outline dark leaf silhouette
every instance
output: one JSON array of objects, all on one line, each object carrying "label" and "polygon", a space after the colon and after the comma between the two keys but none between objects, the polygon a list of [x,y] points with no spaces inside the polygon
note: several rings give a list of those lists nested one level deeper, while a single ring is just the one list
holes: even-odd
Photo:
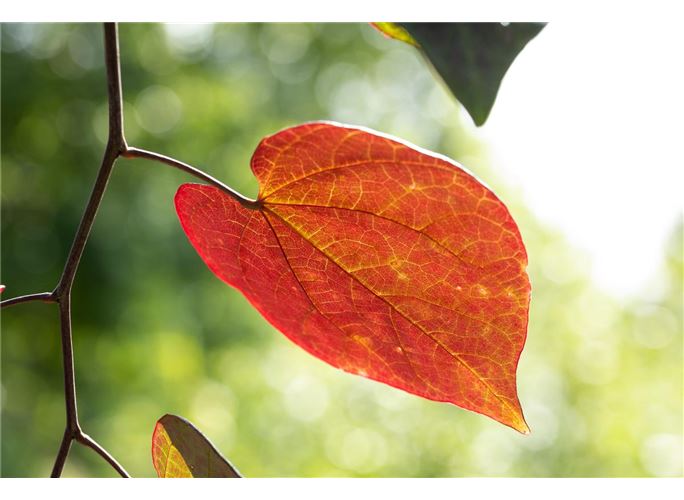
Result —
[{"label": "dark leaf silhouette", "polygon": [[542,30],[545,23],[373,23],[376,27],[389,36],[418,46],[454,95],[468,111],[476,125],[483,125],[487,119],[495,101],[502,79],[512,63],[528,42]]}]

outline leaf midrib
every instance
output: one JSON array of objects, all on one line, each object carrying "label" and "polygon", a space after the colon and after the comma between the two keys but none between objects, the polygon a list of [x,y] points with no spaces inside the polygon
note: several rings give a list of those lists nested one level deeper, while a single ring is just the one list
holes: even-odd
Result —
[{"label": "leaf midrib", "polygon": [[[269,210],[269,212],[277,215],[280,220],[285,220],[276,212],[268,208],[268,205],[283,206],[294,208],[301,207],[305,207],[327,209],[337,209],[367,214],[396,224],[402,227],[412,231],[428,239],[467,266],[474,266],[481,270],[485,270],[485,267],[472,264],[461,257],[460,254],[454,251],[428,234],[407,224],[397,220],[365,210],[334,206],[327,206],[307,204],[269,203],[264,205],[264,208]],[[470,317],[470,318],[480,322],[485,325],[506,334],[501,328],[483,319]],[[430,302],[425,299],[417,298],[425,302],[443,308],[447,308],[447,306]],[[320,250],[298,231],[296,232],[313,246]],[[473,305],[472,301],[462,299],[466,305]],[[500,259],[495,261],[491,261],[488,265],[491,265],[505,259]],[[325,255],[331,260],[334,259],[321,251]],[[460,311],[455,311],[466,316],[466,314]],[[345,272],[349,273],[349,271],[345,269]],[[508,256],[506,259],[513,258]],[[371,289],[370,291],[375,294]]]},{"label": "leaf midrib", "polygon": [[342,266],[332,257],[315,245],[309,240],[295,227],[278,214],[264,205],[262,209],[275,216],[297,234],[313,248],[322,254],[329,260],[373,295],[387,304],[393,310],[424,334],[427,336],[448,354],[474,375],[477,380],[497,399],[515,415],[519,413],[517,409],[511,406],[510,402],[494,391],[491,385],[486,382],[479,373],[456,353],[451,351],[450,349],[431,334],[417,324],[410,318],[396,308],[396,306],[378,294],[356,276],[348,271]]},{"label": "leaf midrib", "polygon": [[[318,313],[330,323],[332,327],[337,329],[344,335],[353,340],[353,338],[346,332],[332,321],[327,315],[322,312],[313,300],[300,279],[293,267],[272,224],[264,212],[262,210],[262,214],[273,235],[287,265],[294,277],[297,283],[302,290],[308,301],[312,305],[312,310]],[[406,361],[416,377],[428,386],[434,389],[434,386],[418,374],[415,369],[414,364],[409,357],[398,335],[395,331],[398,343],[402,348]],[[373,350],[369,350],[372,354],[389,367],[389,363]],[[403,378],[398,376],[400,380]]]}]

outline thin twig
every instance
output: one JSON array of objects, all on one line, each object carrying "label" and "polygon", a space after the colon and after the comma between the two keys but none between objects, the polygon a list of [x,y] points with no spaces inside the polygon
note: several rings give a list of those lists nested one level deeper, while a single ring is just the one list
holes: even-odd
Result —
[{"label": "thin twig", "polygon": [[69,452],[71,442],[81,431],[78,417],[76,395],[72,337],[71,322],[71,297],[69,292],[60,299],[59,305],[63,363],[65,404],[66,412],[66,423],[64,435],[60,447],[52,472],[51,477],[60,477]]},{"label": "thin twig", "polygon": [[44,292],[42,293],[37,293],[21,296],[11,298],[0,302],[0,308],[3,308],[22,303],[32,301],[42,301],[48,303],[52,303],[57,302],[57,300],[52,292]]},{"label": "thin twig", "polygon": [[130,147],[121,155],[126,158],[141,158],[159,162],[188,173],[208,183],[217,187],[232,197],[242,205],[247,208],[252,209],[256,209],[260,208],[260,203],[256,200],[245,197],[225,184],[206,173],[190,165],[167,156],[133,147]]},{"label": "thin twig", "polygon": [[100,169],[88,202],[80,223],[60,280],[55,291],[59,295],[70,292],[81,257],[115,162],[117,158],[127,148],[123,133],[122,97],[117,26],[113,23],[105,23],[105,56],[109,102],[109,137]]},{"label": "thin twig", "polygon": [[119,157],[140,158],[156,161],[186,172],[219,188],[234,198],[244,206],[251,209],[260,208],[260,202],[245,197],[211,176],[196,168],[172,158],[137,148],[129,148],[124,137],[122,95],[117,24],[113,23],[104,23],[105,57],[109,110],[109,125],[108,140],[98,174],[90,196],[77,230],[61,276],[53,292],[37,293],[8,299],[0,303],[2,308],[30,301],[41,301],[59,304],[64,378],[64,387],[66,414],[66,426],[57,456],[50,477],[60,477],[68,456],[72,441],[76,441],[92,449],[102,457],[123,477],[129,477],[128,473],[104,448],[82,431],[78,418],[71,319],[71,291],[81,258],[115,163]]},{"label": "thin twig", "polygon": [[130,477],[126,471],[106,450],[93,439],[86,434],[81,432],[76,438],[77,441],[86,446],[91,448],[106,460],[121,476],[125,478]]},{"label": "thin twig", "polygon": [[60,477],[69,452],[72,440],[76,440],[92,448],[105,458],[122,476],[129,477],[126,471],[101,447],[83,434],[78,419],[71,321],[71,292],[76,273],[99,207],[116,160],[122,152],[126,150],[126,143],[123,132],[122,96],[117,26],[113,23],[106,23],[104,27],[105,55],[109,109],[109,138],[94,186],[80,222],[60,279],[52,295],[59,303],[63,362],[66,415],[65,431],[52,472],[52,477]]},{"label": "thin twig", "polygon": [[71,445],[73,438],[71,432],[67,429],[65,429],[56,460],[53,466],[51,474],[51,478],[57,478],[61,476],[66,460],[68,456]]}]

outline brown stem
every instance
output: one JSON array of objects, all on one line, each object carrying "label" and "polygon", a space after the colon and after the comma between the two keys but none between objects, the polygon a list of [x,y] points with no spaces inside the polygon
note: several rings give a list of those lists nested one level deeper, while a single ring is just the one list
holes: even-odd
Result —
[{"label": "brown stem", "polygon": [[259,201],[246,198],[208,174],[187,164],[166,156],[136,148],[129,148],[124,137],[122,95],[117,23],[104,23],[105,59],[109,108],[109,123],[108,140],[98,174],[90,196],[77,230],[61,276],[53,292],[38,293],[11,298],[0,303],[2,308],[30,301],[44,301],[58,304],[60,317],[66,415],[66,426],[57,456],[50,477],[60,477],[67,459],[73,440],[92,449],[111,465],[122,477],[130,477],[125,469],[98,443],[82,431],[78,418],[71,319],[71,291],[81,258],[115,163],[120,156],[131,158],[142,158],[156,161],[184,171],[208,183],[218,187],[248,208],[255,209],[260,207]]},{"label": "brown stem", "polygon": [[68,293],[60,299],[59,305],[63,361],[64,383],[66,414],[66,427],[60,448],[52,472],[51,477],[60,477],[69,451],[71,442],[81,431],[78,419],[75,383],[73,353],[73,347],[71,327],[71,298],[69,293]]},{"label": "brown stem", "polygon": [[70,292],[81,257],[115,162],[118,156],[126,150],[126,143],[123,133],[122,97],[117,27],[115,23],[106,23],[104,28],[105,34],[105,57],[109,103],[109,136],[101,166],[87,205],[81,220],[61,277],[55,291],[58,296]]},{"label": "brown stem", "polygon": [[67,429],[65,429],[56,460],[53,466],[51,474],[51,478],[56,478],[60,477],[69,452],[71,447],[73,436]]},{"label": "brown stem", "polygon": [[15,297],[11,298],[4,301],[0,302],[0,308],[3,308],[22,303],[32,301],[41,301],[49,303],[52,302],[57,302],[57,300],[52,292],[46,292],[42,293],[38,293]]},{"label": "brown stem", "polygon": [[99,453],[124,477],[129,477],[126,471],[100,446],[82,432],[78,417],[75,378],[71,321],[71,290],[80,261],[114,165],[117,158],[127,148],[123,132],[122,96],[117,26],[113,23],[106,23],[104,27],[105,57],[109,106],[109,137],[98,175],[79,225],[62,274],[52,295],[59,304],[63,361],[66,416],[66,424],[64,434],[51,476],[60,477],[69,452],[72,440],[76,440],[92,448]]},{"label": "brown stem", "polygon": [[92,449],[101,456],[123,477],[130,477],[126,471],[106,450],[93,439],[86,434],[81,432],[75,439],[82,444]]},{"label": "brown stem", "polygon": [[242,205],[247,208],[252,209],[256,209],[260,208],[260,204],[258,200],[254,200],[246,197],[204,172],[190,165],[167,156],[133,147],[130,147],[121,155],[126,158],[137,158],[146,159],[159,162],[188,173],[208,183],[217,187],[232,197]]}]

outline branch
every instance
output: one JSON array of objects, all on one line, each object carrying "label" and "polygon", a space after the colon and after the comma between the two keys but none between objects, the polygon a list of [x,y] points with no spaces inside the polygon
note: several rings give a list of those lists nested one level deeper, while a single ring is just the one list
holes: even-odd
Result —
[{"label": "branch", "polygon": [[121,86],[117,25],[113,23],[105,23],[105,61],[106,65],[109,108],[109,136],[101,166],[87,205],[81,220],[61,277],[55,292],[59,296],[70,292],[81,257],[115,162],[118,156],[125,151],[127,147],[123,132],[122,95]]},{"label": "branch", "polygon": [[57,478],[61,476],[63,468],[65,464],[71,445],[73,438],[71,434],[68,429],[65,429],[60,446],[51,474],[51,478]]},{"label": "branch", "polygon": [[77,433],[74,437],[68,430],[65,430],[58,454],[50,477],[60,477],[67,458],[73,439],[84,445],[92,449],[101,456],[112,466],[121,477],[128,478],[130,477],[127,472],[105,449],[89,436],[78,429]]},{"label": "branch", "polygon": [[92,449],[106,460],[122,477],[126,478],[130,477],[126,471],[105,449],[89,436],[86,434],[81,432],[76,438],[77,441],[86,446]]},{"label": "branch", "polygon": [[57,300],[52,292],[46,292],[42,293],[38,293],[15,297],[10,299],[5,300],[0,303],[0,308],[3,308],[22,303],[32,301],[42,301],[48,303],[52,303],[57,302]]},{"label": "branch", "polygon": [[74,363],[71,317],[71,292],[76,274],[88,239],[115,163],[119,157],[148,159],[159,162],[183,171],[221,189],[247,208],[256,209],[260,207],[260,202],[245,197],[208,174],[187,164],[166,156],[136,148],[129,148],[124,137],[121,76],[117,24],[105,22],[104,29],[105,63],[106,67],[109,114],[108,140],[97,177],[78,227],[61,276],[53,292],[36,293],[13,298],[0,302],[2,308],[30,301],[41,301],[59,304],[66,415],[66,426],[52,472],[50,477],[61,477],[73,440],[92,449],[108,462],[122,477],[129,477],[128,473],[104,448],[82,431],[78,418]]},{"label": "branch", "polygon": [[121,155],[126,158],[137,158],[146,159],[159,162],[188,173],[220,189],[232,197],[242,205],[249,209],[258,209],[260,205],[259,201],[245,197],[239,193],[208,174],[190,165],[167,156],[133,147],[130,147]]},{"label": "branch", "polygon": [[60,447],[52,472],[51,477],[60,477],[70,449],[71,442],[81,431],[78,419],[76,396],[73,350],[71,323],[71,297],[69,292],[63,297],[61,297],[59,303],[62,349],[63,359],[64,385],[66,416],[66,425],[64,435]]},{"label": "branch", "polygon": [[95,183],[75,236],[60,279],[54,291],[51,295],[59,303],[64,379],[64,386],[66,413],[66,425],[64,434],[51,476],[60,478],[72,441],[76,440],[92,448],[102,456],[124,477],[129,477],[126,471],[100,446],[82,432],[78,419],[71,321],[71,290],[80,261],[113,168],[115,161],[127,147],[123,132],[122,96],[117,26],[113,23],[106,23],[104,27],[105,62],[106,66],[109,109],[109,138]]}]

